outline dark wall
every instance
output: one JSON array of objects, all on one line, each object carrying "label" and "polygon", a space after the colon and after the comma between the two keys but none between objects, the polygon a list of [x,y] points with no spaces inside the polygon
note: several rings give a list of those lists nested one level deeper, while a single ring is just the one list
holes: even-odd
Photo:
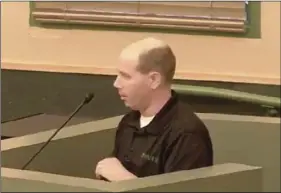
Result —
[{"label": "dark wall", "polygon": [[124,113],[126,109],[119,99],[117,93],[112,87],[113,77],[107,76],[93,76],[77,74],[66,74],[56,73],[38,72],[18,71],[2,70],[2,79],[1,83],[2,89],[2,115],[1,113],[2,122],[24,116],[37,113],[67,114],[74,110],[78,104],[82,101],[88,92],[92,92],[96,93],[95,98],[89,105],[85,106],[77,116],[89,116],[99,118]]},{"label": "dark wall", "polygon": [[[96,93],[96,97],[89,105],[85,106],[77,116],[91,117],[98,119],[125,113],[128,109],[124,107],[123,103],[120,100],[116,91],[112,86],[115,76],[72,74],[44,72],[19,71],[13,70],[1,70],[1,107],[2,109],[1,118],[3,122],[38,113],[46,113],[62,115],[70,114],[83,99],[86,93],[91,92]],[[261,107],[244,103],[234,103],[230,101],[207,98],[189,97],[181,96],[181,99],[191,104],[196,112],[212,112],[242,114],[252,114],[265,115],[265,110]],[[175,83],[183,83],[193,85],[198,85],[211,86],[268,95],[280,97],[280,86],[271,85],[245,84],[237,83],[194,81],[183,81],[176,80]]]}]

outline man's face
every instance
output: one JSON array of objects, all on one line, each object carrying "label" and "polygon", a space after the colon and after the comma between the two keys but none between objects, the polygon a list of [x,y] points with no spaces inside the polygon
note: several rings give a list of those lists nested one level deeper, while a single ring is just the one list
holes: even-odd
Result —
[{"label": "man's face", "polygon": [[118,72],[118,75],[114,83],[114,87],[117,88],[118,92],[120,96],[121,100],[123,100],[126,106],[129,107],[134,110],[139,110],[143,108],[148,102],[151,95],[153,89],[151,87],[151,81],[149,75],[150,74],[143,74],[138,71],[137,68],[138,63],[137,60],[120,59],[120,63],[119,63],[117,68]]}]

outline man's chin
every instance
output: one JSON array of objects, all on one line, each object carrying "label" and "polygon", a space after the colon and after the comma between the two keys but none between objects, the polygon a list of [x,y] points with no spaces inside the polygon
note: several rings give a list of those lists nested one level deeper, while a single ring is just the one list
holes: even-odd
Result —
[{"label": "man's chin", "polygon": [[132,107],[128,102],[124,101],[123,101],[125,106],[129,108],[133,108]]},{"label": "man's chin", "polygon": [[137,110],[137,108],[133,105],[132,105],[125,101],[123,101],[125,106],[131,109],[132,110]]}]

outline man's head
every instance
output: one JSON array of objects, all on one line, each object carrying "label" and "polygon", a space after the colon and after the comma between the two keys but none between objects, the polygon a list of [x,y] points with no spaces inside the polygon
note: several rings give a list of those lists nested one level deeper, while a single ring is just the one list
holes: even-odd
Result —
[{"label": "man's head", "polygon": [[169,89],[175,72],[176,62],[175,56],[172,51],[170,47],[165,43],[163,41],[152,38],[148,38],[135,42],[124,48],[120,55],[120,59],[118,67],[118,75],[113,85],[117,88],[122,100],[124,100],[125,104],[129,107],[135,110],[139,110],[143,108],[150,103],[151,98],[156,94],[159,89]]}]

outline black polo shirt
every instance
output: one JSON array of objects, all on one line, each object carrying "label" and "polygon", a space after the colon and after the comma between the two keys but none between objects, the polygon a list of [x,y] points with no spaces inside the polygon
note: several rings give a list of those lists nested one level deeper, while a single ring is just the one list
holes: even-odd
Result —
[{"label": "black polo shirt", "polygon": [[176,93],[172,90],[172,96],[160,111],[148,125],[140,129],[140,113],[137,111],[132,111],[125,115],[120,122],[116,132],[115,145],[113,156],[117,157],[126,169],[138,177],[143,177],[181,170],[186,170],[209,166],[213,165],[213,154],[212,143],[207,129],[203,123],[191,109],[187,104],[180,102]]}]

